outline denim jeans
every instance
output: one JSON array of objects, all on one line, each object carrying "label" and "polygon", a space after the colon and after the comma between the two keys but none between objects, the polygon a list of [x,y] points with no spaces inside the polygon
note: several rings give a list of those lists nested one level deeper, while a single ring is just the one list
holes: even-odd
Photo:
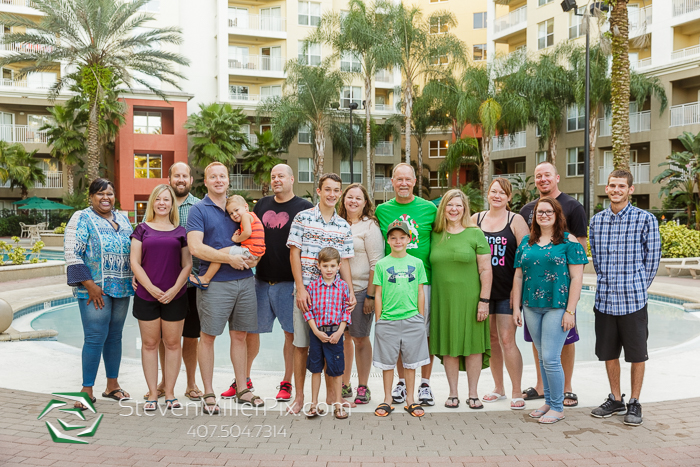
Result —
[{"label": "denim jeans", "polygon": [[564,384],[565,380],[561,360],[561,353],[569,331],[563,331],[562,320],[566,309],[528,307],[524,307],[525,320],[539,355],[539,364],[543,382],[545,401],[552,411],[562,412],[564,408],[563,401]]},{"label": "denim jeans", "polygon": [[78,299],[79,306],[84,333],[84,343],[82,351],[82,363],[83,387],[89,387],[94,386],[101,355],[104,360],[107,379],[118,378],[122,351],[122,333],[130,302],[131,297],[119,298],[113,298],[106,295],[102,297],[104,301],[104,306],[101,310],[94,306],[94,301],[87,305],[88,299]]}]

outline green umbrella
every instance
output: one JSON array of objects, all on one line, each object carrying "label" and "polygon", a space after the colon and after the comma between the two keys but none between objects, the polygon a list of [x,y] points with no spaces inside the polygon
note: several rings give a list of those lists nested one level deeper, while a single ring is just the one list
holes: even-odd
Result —
[{"label": "green umbrella", "polygon": [[440,203],[442,199],[442,195],[441,197],[439,197],[431,201],[433,203],[437,206],[439,206]]},{"label": "green umbrella", "polygon": [[39,198],[39,197],[34,196],[29,198],[16,201],[11,204],[16,205],[22,205],[26,204],[30,202],[38,201],[39,200],[43,200],[43,198]]},{"label": "green umbrella", "polygon": [[69,206],[49,200],[40,198],[34,198],[26,203],[18,207],[18,209],[25,209],[48,210],[63,210],[74,209],[73,207]]}]

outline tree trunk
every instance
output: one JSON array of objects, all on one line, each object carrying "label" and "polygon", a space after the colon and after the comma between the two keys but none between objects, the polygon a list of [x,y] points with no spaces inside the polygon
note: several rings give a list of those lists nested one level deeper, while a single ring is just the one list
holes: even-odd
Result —
[{"label": "tree trunk", "polygon": [[556,169],[557,149],[557,143],[558,139],[557,128],[553,126],[549,140],[548,150],[549,156],[549,160]]},{"label": "tree trunk", "polygon": [[320,179],[324,172],[325,146],[325,133],[322,128],[316,127],[315,132],[315,138],[314,145],[315,143],[314,166],[314,181],[313,194],[314,204],[317,202],[316,188]]},{"label": "tree trunk", "polygon": [[405,163],[410,164],[411,148],[411,135],[412,131],[411,126],[412,118],[413,96],[413,91],[412,82],[408,77],[406,80],[404,92],[405,104],[405,115],[406,119],[405,124]]},{"label": "tree trunk", "polygon": [[261,187],[262,196],[264,197],[267,196],[269,190],[269,186],[267,183],[263,183]]},{"label": "tree trunk", "polygon": [[[423,197],[423,169],[422,146],[422,138],[417,138],[417,165],[418,169],[417,172],[418,194],[419,197]],[[439,172],[438,177],[439,179]]]},{"label": "tree trunk", "polygon": [[68,188],[68,194],[73,196],[74,192],[74,166],[70,164],[64,164],[64,165],[66,172]]},{"label": "tree trunk", "polygon": [[595,159],[596,161],[595,151],[597,140],[597,127],[598,121],[596,113],[597,112],[591,111],[589,121],[589,144],[590,148],[589,167],[589,206],[591,212],[587,213],[588,219],[590,219],[595,208],[596,203],[595,202]]},{"label": "tree trunk", "polygon": [[622,169],[629,170],[630,133],[629,124],[629,101],[630,91],[629,48],[628,13],[627,6],[628,0],[615,0],[610,17],[610,30],[612,34],[612,60],[611,83],[612,129],[613,164],[615,169]]},{"label": "tree trunk", "polygon": [[486,203],[488,198],[488,194],[487,192],[489,184],[490,164],[490,148],[492,136],[484,134],[482,136],[482,161],[481,168],[480,187],[482,194],[484,202]]},{"label": "tree trunk", "polygon": [[88,178],[88,183],[90,183],[94,180],[99,177],[99,163],[100,159],[99,136],[98,120],[99,114],[99,107],[96,102],[90,110],[88,128],[88,166],[87,170]]},{"label": "tree trunk", "polygon": [[365,78],[365,106],[366,128],[366,140],[365,144],[366,150],[366,187],[371,201],[374,199],[374,150],[371,146],[371,120],[370,111],[372,102],[371,97],[372,88],[371,75],[366,73]]}]

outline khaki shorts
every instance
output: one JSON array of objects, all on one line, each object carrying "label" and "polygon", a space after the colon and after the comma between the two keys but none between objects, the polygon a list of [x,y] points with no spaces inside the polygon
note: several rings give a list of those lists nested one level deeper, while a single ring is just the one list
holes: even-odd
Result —
[{"label": "khaki shorts", "polygon": [[303,312],[298,308],[296,300],[297,292],[295,287],[293,297],[294,306],[293,309],[293,318],[294,334],[293,345],[300,348],[309,347],[310,343],[310,338],[309,334],[310,328],[307,321],[304,319]]}]

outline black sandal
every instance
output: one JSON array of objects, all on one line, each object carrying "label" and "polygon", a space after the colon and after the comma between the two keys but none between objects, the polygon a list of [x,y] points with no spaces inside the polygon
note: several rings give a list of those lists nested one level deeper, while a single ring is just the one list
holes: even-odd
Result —
[{"label": "black sandal", "polygon": [[568,400],[572,400],[575,402],[572,404],[562,404],[566,407],[576,407],[578,404],[578,398],[576,394],[572,392],[565,392],[564,395],[564,401]]},{"label": "black sandal", "polygon": [[[416,417],[421,417],[425,415],[425,411],[421,405],[419,404],[414,403],[409,406],[404,406],[404,410],[408,412],[411,416]],[[418,414],[417,415],[416,410],[420,410],[419,409],[424,412],[422,414]]]},{"label": "black sandal", "polygon": [[[374,412],[375,415],[379,417],[386,417],[390,414],[395,410],[395,408],[386,403],[382,403],[377,406],[377,407]],[[382,414],[378,413],[378,410],[382,410],[385,412]]]},{"label": "black sandal", "polygon": [[[458,397],[448,397],[446,402],[445,405],[446,408],[455,409],[459,407],[460,405],[460,401]],[[453,405],[448,405],[447,401],[448,402],[452,402],[454,404],[455,400],[457,404]]]},{"label": "black sandal", "polygon": [[522,392],[524,396],[523,399],[527,401],[527,400],[544,399],[544,395],[543,394],[539,394],[535,388],[531,387]]},{"label": "black sandal", "polygon": [[[476,398],[469,398],[468,401],[469,408],[472,409],[478,410],[479,409],[483,409],[484,407],[479,398],[478,397]],[[473,403],[477,402],[481,405],[478,405],[478,406]]]},{"label": "black sandal", "polygon": [[[109,398],[117,401],[126,400],[131,400],[130,396],[127,396],[123,389],[119,388],[119,389],[114,390],[109,393],[104,392],[102,393],[102,397]],[[124,397],[118,397],[117,394],[120,394]]]},{"label": "black sandal", "polygon": [[[74,405],[74,408],[78,409],[81,411],[87,410],[89,408],[80,402],[76,402]],[[96,397],[93,397],[90,399],[93,404],[97,403],[96,402]]]}]

